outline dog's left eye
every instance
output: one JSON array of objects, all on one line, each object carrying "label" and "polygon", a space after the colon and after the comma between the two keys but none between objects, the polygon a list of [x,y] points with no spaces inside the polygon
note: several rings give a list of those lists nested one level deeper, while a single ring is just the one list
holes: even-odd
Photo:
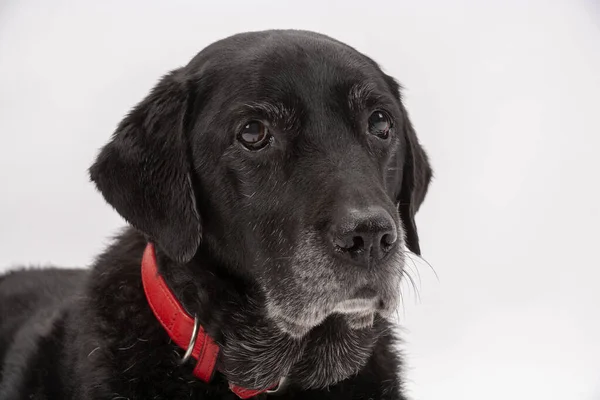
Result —
[{"label": "dog's left eye", "polygon": [[272,137],[266,125],[259,121],[250,121],[244,126],[238,136],[238,140],[249,150],[259,150],[265,147],[270,142]]},{"label": "dog's left eye", "polygon": [[374,135],[382,139],[388,139],[389,135],[392,125],[391,119],[387,113],[383,111],[374,111],[370,116],[368,120],[368,129],[369,133]]}]

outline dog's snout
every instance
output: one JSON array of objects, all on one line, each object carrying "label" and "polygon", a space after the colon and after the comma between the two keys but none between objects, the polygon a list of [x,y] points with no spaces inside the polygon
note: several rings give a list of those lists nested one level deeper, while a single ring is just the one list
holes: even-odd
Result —
[{"label": "dog's snout", "polygon": [[391,215],[381,207],[372,207],[364,209],[350,209],[340,214],[340,219],[333,224],[332,229],[332,239],[336,251],[353,260],[362,264],[368,265],[371,259],[377,261],[385,257],[397,240],[397,232],[394,221]]}]

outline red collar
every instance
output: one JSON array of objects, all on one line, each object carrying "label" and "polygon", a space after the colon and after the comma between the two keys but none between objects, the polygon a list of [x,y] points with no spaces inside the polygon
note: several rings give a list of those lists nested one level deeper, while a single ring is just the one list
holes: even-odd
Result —
[{"label": "red collar", "polygon": [[[167,332],[172,341],[182,349],[187,350],[192,338],[195,322],[194,318],[188,314],[179,302],[164,280],[159,274],[157,264],[154,246],[149,242],[144,252],[142,260],[141,273],[144,290],[149,304],[156,317]],[[217,359],[220,348],[201,326],[198,326],[196,340],[190,356],[198,361],[192,373],[202,381],[209,383],[214,373]],[[267,390],[255,390],[242,388],[230,383],[230,388],[240,399],[248,399],[262,393]]]}]

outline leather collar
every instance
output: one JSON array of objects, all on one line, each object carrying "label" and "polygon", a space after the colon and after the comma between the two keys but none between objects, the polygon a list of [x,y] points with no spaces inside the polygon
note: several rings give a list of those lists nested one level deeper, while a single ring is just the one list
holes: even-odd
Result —
[{"label": "leather collar", "polygon": [[[146,248],[142,257],[141,270],[142,281],[147,300],[154,314],[174,343],[186,351],[186,355],[191,355],[197,362],[193,372],[195,376],[204,382],[209,383],[213,377],[220,348],[215,342],[197,322],[195,318],[188,314],[159,273],[153,244],[149,243]],[[247,399],[268,391],[262,390],[246,389],[229,383],[230,388],[240,399]],[[195,341],[193,335],[196,331]]]}]

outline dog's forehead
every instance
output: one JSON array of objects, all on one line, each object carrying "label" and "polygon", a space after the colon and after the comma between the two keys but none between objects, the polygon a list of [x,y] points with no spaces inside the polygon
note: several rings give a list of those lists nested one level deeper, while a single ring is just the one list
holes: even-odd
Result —
[{"label": "dog's forehead", "polygon": [[382,80],[383,75],[378,66],[370,59],[353,48],[326,36],[310,32],[296,31],[266,31],[237,35],[215,43],[200,53],[191,66],[205,74],[215,78],[212,83],[216,80],[223,91],[240,100],[251,101],[261,97],[266,100],[289,100],[290,96],[314,102],[325,96],[349,95],[359,85],[367,82],[373,87],[384,87]]}]

